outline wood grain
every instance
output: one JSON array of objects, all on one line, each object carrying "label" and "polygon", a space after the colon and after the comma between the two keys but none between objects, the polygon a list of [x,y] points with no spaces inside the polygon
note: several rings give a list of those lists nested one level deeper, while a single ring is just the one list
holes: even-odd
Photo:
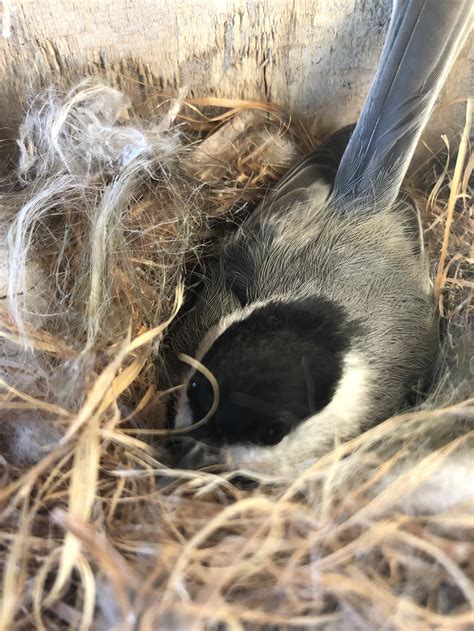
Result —
[{"label": "wood grain", "polygon": [[[0,40],[0,76],[2,83],[0,102],[5,136],[10,136],[29,94],[52,81],[67,85],[83,75],[102,75],[110,82],[127,90],[135,101],[143,98],[143,84],[174,91],[185,84],[191,95],[209,95],[268,100],[288,108],[294,115],[307,117],[318,130],[324,132],[357,119],[377,63],[389,19],[391,0],[2,0],[3,36]],[[472,93],[473,43],[471,39],[454,67],[440,100],[444,104]],[[430,125],[430,142],[444,132],[458,131],[463,121],[462,108],[443,108],[434,115]]]}]

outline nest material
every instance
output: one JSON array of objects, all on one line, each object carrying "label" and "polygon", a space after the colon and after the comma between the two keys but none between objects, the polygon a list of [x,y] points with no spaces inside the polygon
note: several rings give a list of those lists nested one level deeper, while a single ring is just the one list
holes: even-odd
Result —
[{"label": "nest material", "polygon": [[449,150],[417,173],[418,195],[433,261],[437,296],[446,331],[436,381],[431,393],[417,409],[388,420],[332,451],[294,480],[246,473],[218,471],[179,471],[168,469],[159,438],[163,421],[163,393],[156,391],[156,353],[181,300],[183,268],[206,254],[222,230],[231,230],[293,161],[312,144],[302,127],[272,107],[254,103],[156,98],[156,116],[143,121],[119,91],[87,82],[66,95],[53,91],[35,100],[19,131],[19,166],[4,180],[1,227],[9,264],[1,310],[1,416],[3,442],[1,560],[3,586],[0,619],[1,629],[195,629],[296,628],[359,629],[466,628],[472,623],[474,560],[471,456],[474,406],[469,396],[467,333],[470,309],[469,230],[470,176],[474,163],[462,141],[457,157]]}]

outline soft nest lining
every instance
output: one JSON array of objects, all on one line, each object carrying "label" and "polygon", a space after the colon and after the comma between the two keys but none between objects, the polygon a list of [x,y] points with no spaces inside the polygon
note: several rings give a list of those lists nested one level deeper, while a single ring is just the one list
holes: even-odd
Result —
[{"label": "soft nest lining", "polygon": [[[247,473],[247,484],[241,484],[242,472],[171,470],[160,444],[164,417],[163,396],[155,384],[167,367],[156,359],[168,323],[183,298],[183,269],[207,253],[223,230],[230,230],[309,144],[301,126],[270,106],[253,103],[187,102],[183,94],[170,101],[157,96],[156,116],[143,120],[120,91],[89,81],[66,94],[53,90],[35,99],[19,130],[19,160],[3,182],[1,225],[5,261],[1,309],[2,525],[2,602],[0,628],[34,628],[216,628],[221,623],[230,629],[282,627],[368,628],[464,627],[472,621],[474,558],[472,531],[472,435],[474,408],[469,392],[469,207],[471,160],[459,153],[464,175],[448,203],[455,157],[441,157],[411,180],[424,190],[418,193],[435,274],[440,255],[445,260],[438,274],[439,303],[446,329],[434,386],[418,408],[391,419],[332,451],[295,479]],[[445,223],[457,192],[450,240],[445,242]]]}]

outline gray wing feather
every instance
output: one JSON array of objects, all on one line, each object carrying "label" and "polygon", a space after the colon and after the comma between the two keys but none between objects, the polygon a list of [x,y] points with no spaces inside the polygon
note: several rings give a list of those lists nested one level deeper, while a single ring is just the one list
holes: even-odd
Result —
[{"label": "gray wing feather", "polygon": [[348,125],[335,132],[309,154],[295,164],[273,189],[269,190],[265,198],[259,206],[245,222],[246,228],[254,228],[267,218],[287,211],[301,204],[311,201],[313,205],[321,205],[325,203],[331,192],[336,174],[343,154],[355,126]]},{"label": "gray wing feather", "polygon": [[389,29],[378,68],[358,123],[344,154],[335,181],[335,193],[344,197],[383,200],[386,207],[395,201],[414,152],[416,145],[451,66],[466,38],[472,25],[473,9],[472,0],[395,0]]}]

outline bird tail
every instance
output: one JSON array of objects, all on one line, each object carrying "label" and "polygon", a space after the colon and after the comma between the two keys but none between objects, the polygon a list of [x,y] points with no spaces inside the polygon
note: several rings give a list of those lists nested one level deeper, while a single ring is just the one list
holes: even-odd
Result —
[{"label": "bird tail", "polygon": [[467,37],[472,25],[473,11],[473,0],[394,0],[390,24],[379,65],[359,120],[342,158],[335,180],[335,192],[338,197],[383,202],[384,208],[394,202],[413,155],[416,145],[429,117],[438,94],[454,61]]}]

